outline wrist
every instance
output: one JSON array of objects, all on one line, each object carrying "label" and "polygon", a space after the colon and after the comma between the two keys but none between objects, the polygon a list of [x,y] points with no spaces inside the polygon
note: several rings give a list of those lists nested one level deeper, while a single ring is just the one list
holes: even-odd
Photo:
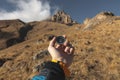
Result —
[{"label": "wrist", "polygon": [[52,60],[54,60],[62,62],[67,66],[65,67],[69,67],[66,60],[62,58],[52,58]]},{"label": "wrist", "polygon": [[70,72],[68,68],[64,62],[53,59],[52,58],[51,62],[58,63],[63,70],[66,76],[69,77],[70,76]]}]

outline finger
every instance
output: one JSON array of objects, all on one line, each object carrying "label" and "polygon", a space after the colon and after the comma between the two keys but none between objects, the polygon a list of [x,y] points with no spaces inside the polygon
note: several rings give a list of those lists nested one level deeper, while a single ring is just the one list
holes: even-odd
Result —
[{"label": "finger", "polygon": [[74,54],[74,48],[70,48],[70,54]]},{"label": "finger", "polygon": [[63,45],[66,46],[68,46],[69,42],[70,41],[66,40]]},{"label": "finger", "polygon": [[56,48],[60,48],[60,47],[59,43],[56,47]]},{"label": "finger", "polygon": [[63,36],[66,40],[66,35],[64,35]]},{"label": "finger", "polygon": [[64,51],[64,52],[69,53],[70,51],[70,47],[66,47]]},{"label": "finger", "polygon": [[49,46],[54,47],[55,46],[56,38],[57,37],[53,37],[53,38],[50,42]]}]

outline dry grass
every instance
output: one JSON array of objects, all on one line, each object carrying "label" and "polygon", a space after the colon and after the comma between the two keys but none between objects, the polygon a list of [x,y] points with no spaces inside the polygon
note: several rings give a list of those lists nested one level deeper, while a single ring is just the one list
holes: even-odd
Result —
[{"label": "dry grass", "polygon": [[[29,76],[33,73],[33,68],[37,65],[42,63],[43,61],[50,60],[50,56],[46,56],[38,60],[33,60],[33,56],[40,51],[43,50],[47,49],[47,48],[49,41],[43,36],[46,34],[62,35],[65,34],[69,37],[68,38],[75,47],[75,55],[73,63],[70,68],[71,72],[71,79],[69,80],[120,80],[120,33],[120,21],[118,20],[117,20],[112,23],[114,24],[101,23],[103,24],[97,25],[94,29],[90,30],[86,30],[84,31],[81,29],[85,26],[83,25],[74,25],[70,27],[66,26],[67,25],[57,23],[49,22],[43,22],[29,23],[35,26],[28,34],[27,38],[28,40],[24,42],[11,47],[0,52],[0,58],[10,58],[13,60],[6,61],[2,67],[0,67],[0,79],[3,80],[27,80]],[[42,38],[43,42],[38,44],[37,41]],[[27,48],[26,46],[27,44]]]}]

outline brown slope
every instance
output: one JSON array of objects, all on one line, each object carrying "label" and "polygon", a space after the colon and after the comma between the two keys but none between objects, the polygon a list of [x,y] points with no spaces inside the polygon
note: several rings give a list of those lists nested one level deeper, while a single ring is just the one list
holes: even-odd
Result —
[{"label": "brown slope", "polygon": [[[55,23],[51,22],[47,22],[43,21],[45,22],[40,22],[30,23],[31,26],[33,26],[33,29],[28,33],[26,39],[28,40],[24,42],[11,47],[1,51],[0,54],[0,60],[1,64],[0,71],[1,71],[0,75],[1,75],[0,79],[5,78],[3,79],[12,80],[10,79],[26,80],[31,73],[34,72],[31,70],[34,70],[34,66],[35,68],[38,64],[39,63],[44,62],[42,61],[47,60],[44,57],[44,55],[42,58],[34,59],[35,56],[41,52],[39,51],[46,51],[47,49],[49,39],[49,35],[53,34],[54,35],[62,35],[67,33],[65,31],[70,28],[69,27],[63,24]],[[5,75],[9,75],[8,76],[6,79],[5,76]],[[11,77],[12,75],[16,75],[12,77]],[[19,77],[20,75],[24,77]],[[19,75],[19,76],[17,75],[18,73]],[[49,59],[48,57],[47,59]]]},{"label": "brown slope", "polygon": [[80,32],[75,35],[79,37],[75,38],[76,54],[74,61],[75,61],[71,67],[72,71],[73,79],[78,80],[82,79],[85,80],[119,80],[120,78],[120,63],[119,65],[120,59],[120,40],[119,42],[120,36],[119,38],[120,32],[120,20],[114,20],[112,24],[102,23],[101,24],[96,26],[93,30],[80,31]]},{"label": "brown slope", "polygon": [[26,36],[27,32],[31,29],[33,28],[29,25],[25,23],[18,19],[14,20],[0,20],[0,46],[1,44],[0,49],[1,50],[11,46],[21,42],[25,40],[24,39]]},{"label": "brown slope", "polygon": [[31,38],[39,36],[43,36],[44,34],[44,36],[48,34],[56,34],[56,32],[58,32],[57,35],[61,35],[65,33],[65,30],[69,28],[69,26],[67,26],[67,25],[54,22],[44,21],[41,22],[29,23],[32,27],[33,25],[33,29],[32,30],[28,32],[27,39],[31,39]]},{"label": "brown slope", "polygon": [[[47,53],[47,48],[49,41],[49,34],[57,35],[61,35],[66,34],[71,42],[75,47],[76,51],[75,50],[75,55],[73,63],[70,68],[71,72],[71,79],[69,80],[119,80],[120,78],[120,36],[119,38],[120,32],[120,21],[118,18],[117,20],[113,20],[112,23],[101,22],[101,24],[96,24],[95,27],[89,30],[83,30],[84,25],[79,25],[79,24],[69,27],[63,24],[56,23],[52,22],[45,22],[47,21],[41,22],[34,22],[29,24],[34,28],[30,31],[29,31],[26,38],[28,40],[21,43],[4,50],[0,51],[0,62],[4,62],[1,64],[0,71],[0,79],[7,80],[15,80],[13,79],[20,80],[27,80],[29,76],[33,73],[39,68],[36,67],[44,61],[49,60],[50,60],[50,56]],[[5,76],[8,75],[8,77]],[[48,36],[45,35],[47,34]]]},{"label": "brown slope", "polygon": [[[42,34],[45,30],[45,33],[50,31],[53,31],[53,29],[47,26],[49,25],[53,26],[55,25],[50,25],[53,23],[52,22],[65,24],[68,25],[73,25],[78,23],[75,23],[69,15],[62,11],[58,11],[52,18],[55,18],[54,22],[52,19],[47,20],[46,22],[38,22],[25,23],[18,19],[14,20],[0,20],[0,43],[1,47],[0,45],[0,50],[2,50],[6,48],[16,44],[25,41],[23,40],[27,40],[32,37],[29,36],[32,36],[33,38],[33,34],[35,36],[40,35],[35,33],[38,33],[35,31],[40,31],[38,30],[42,29],[41,32]],[[46,34],[45,36],[50,36],[50,34]],[[35,29],[32,30],[33,26]],[[61,20],[58,19],[61,18]],[[51,23],[49,23],[50,21]],[[48,24],[47,22],[48,21]]]}]

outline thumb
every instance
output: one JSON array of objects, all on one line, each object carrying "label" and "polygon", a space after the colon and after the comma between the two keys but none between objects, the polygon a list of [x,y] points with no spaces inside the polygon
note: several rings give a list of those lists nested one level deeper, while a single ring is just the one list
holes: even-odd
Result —
[{"label": "thumb", "polygon": [[52,37],[54,38],[50,41],[49,47],[54,47],[56,42],[56,37]]}]

